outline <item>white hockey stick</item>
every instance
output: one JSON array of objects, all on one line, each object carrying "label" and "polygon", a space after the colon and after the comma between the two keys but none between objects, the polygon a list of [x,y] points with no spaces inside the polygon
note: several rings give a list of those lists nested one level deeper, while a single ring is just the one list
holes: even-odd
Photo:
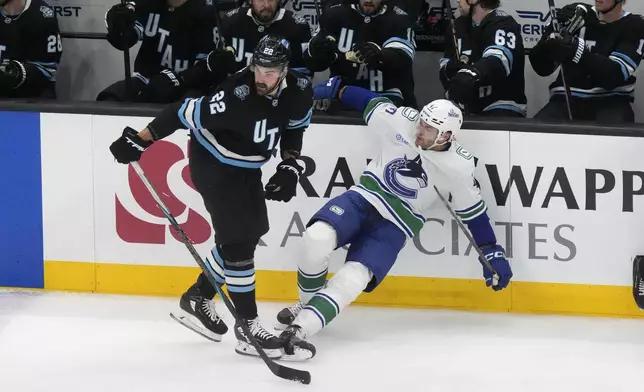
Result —
[{"label": "white hockey stick", "polygon": [[469,230],[465,227],[461,221],[457,216],[447,201],[440,192],[435,185],[433,187],[446,208],[449,211],[453,218],[457,223],[462,232],[463,232],[471,244],[478,254],[478,258],[482,265],[487,269],[493,273],[493,286],[498,285],[499,277],[497,273],[485,256],[482,251],[475,242]]}]

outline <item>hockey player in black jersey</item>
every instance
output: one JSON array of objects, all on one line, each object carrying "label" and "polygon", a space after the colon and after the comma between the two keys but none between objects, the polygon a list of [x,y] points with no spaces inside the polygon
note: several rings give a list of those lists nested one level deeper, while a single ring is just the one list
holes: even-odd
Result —
[{"label": "hockey player in black jersey", "polygon": [[216,75],[232,73],[247,66],[251,60],[254,49],[262,37],[268,34],[281,36],[288,40],[291,46],[291,68],[312,78],[313,74],[303,65],[302,54],[306,48],[311,37],[310,27],[305,19],[281,7],[280,0],[249,0],[248,4],[230,11],[222,18],[220,32],[225,44],[232,47],[234,51],[223,48],[215,50],[208,55],[208,68]]},{"label": "hockey player in black jersey", "polygon": [[470,114],[486,116],[525,117],[527,110],[527,100],[525,94],[524,67],[525,63],[523,41],[519,25],[514,18],[498,8],[500,4],[500,0],[459,0],[460,16],[454,21],[458,48],[454,48],[452,33],[448,30],[446,41],[446,51],[440,65],[440,78],[449,99],[456,102]]},{"label": "hockey player in black jersey", "polygon": [[318,31],[312,39],[304,56],[308,68],[315,72],[322,71],[329,68],[331,76],[340,76],[344,78],[343,84],[362,87],[381,94],[392,100],[397,105],[417,107],[414,91],[414,83],[412,66],[416,48],[413,30],[413,22],[405,12],[397,7],[383,4],[383,0],[359,0],[352,4],[339,4],[329,7],[320,17]]},{"label": "hockey player in black jersey", "polygon": [[0,58],[0,98],[55,98],[56,75],[62,52],[62,42],[59,33],[58,21],[52,8],[42,0],[0,0]]},{"label": "hockey player in black jersey", "polygon": [[[227,285],[228,292],[240,317],[245,320],[254,336],[269,356],[275,358],[292,353],[282,351],[281,341],[262,327],[258,318],[255,294],[254,252],[261,236],[268,232],[269,226],[265,199],[288,202],[294,195],[302,169],[296,161],[302,148],[303,134],[311,120],[312,88],[309,81],[304,75],[288,69],[289,43],[281,37],[266,36],[257,44],[250,66],[231,76],[221,84],[213,95],[171,104],[140,133],[128,127],[110,148],[117,161],[125,164],[140,159],[142,152],[158,140],[171,134],[178,129],[189,129],[191,134],[189,163],[192,181],[203,198],[206,209],[210,213],[215,234],[215,245],[207,259],[219,283]],[[180,306],[184,313],[179,319],[184,325],[194,330],[200,330],[214,340],[219,340],[228,328],[214,310],[212,300],[216,290],[202,273],[196,283],[181,297]],[[263,190],[261,181],[261,169],[279,145],[282,161]],[[240,328],[236,325],[235,334],[239,342],[236,351],[241,354],[257,355]],[[312,348],[307,357],[313,357]]]},{"label": "hockey player in black jersey", "polygon": [[[536,73],[542,77],[551,76],[561,64],[571,96],[570,108],[573,120],[590,120],[606,123],[634,123],[634,115],[631,104],[634,100],[634,93],[636,81],[635,73],[641,61],[644,49],[644,19],[639,15],[632,14],[623,10],[624,0],[596,0],[595,5],[576,3],[564,7],[559,11],[558,18],[563,34],[554,34],[552,23],[547,27],[541,39],[530,54],[530,61]],[[560,70],[557,78],[550,86],[550,102],[535,115],[536,119],[563,121],[570,119]],[[575,31],[568,32],[571,19],[579,5],[587,9],[583,25]]]},{"label": "hockey player in black jersey", "polygon": [[214,0],[139,0],[135,3],[131,2],[113,5],[106,13],[106,24],[108,32],[108,40],[115,49],[122,50],[129,49],[141,40],[141,45],[135,60],[131,96],[127,96],[125,81],[120,81],[108,87],[98,95],[97,100],[130,101],[157,103],[167,103],[177,101],[189,92],[197,96],[205,94],[205,85],[222,81],[203,81],[207,55],[214,47],[216,21]]}]

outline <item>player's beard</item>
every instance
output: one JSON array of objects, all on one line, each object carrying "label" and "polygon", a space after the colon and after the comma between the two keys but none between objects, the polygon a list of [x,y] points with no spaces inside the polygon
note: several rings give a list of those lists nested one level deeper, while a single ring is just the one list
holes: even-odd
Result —
[{"label": "player's beard", "polygon": [[275,16],[277,9],[274,9],[270,7],[264,7],[258,10],[253,10],[255,15],[258,20],[264,23],[270,22]]},{"label": "player's beard", "polygon": [[368,0],[361,3],[361,11],[366,15],[372,15],[376,13],[380,7],[380,5],[373,1]]},{"label": "player's beard", "polygon": [[264,83],[256,82],[255,83],[256,90],[258,95],[263,96],[269,95],[270,94],[274,92],[277,88],[282,79],[280,78],[274,85],[270,86]]}]

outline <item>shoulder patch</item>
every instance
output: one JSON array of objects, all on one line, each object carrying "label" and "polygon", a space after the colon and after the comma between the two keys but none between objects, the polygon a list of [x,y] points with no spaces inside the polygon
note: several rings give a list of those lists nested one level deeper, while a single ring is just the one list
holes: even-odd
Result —
[{"label": "shoulder patch", "polygon": [[393,9],[396,14],[401,15],[409,15],[406,12],[397,6],[393,6],[395,7]]},{"label": "shoulder patch", "polygon": [[298,78],[297,82],[297,86],[301,88],[303,90],[307,89],[306,88],[310,83],[308,79],[304,78]]},{"label": "shoulder patch", "polygon": [[42,13],[44,18],[53,18],[54,16],[53,8],[52,10],[49,6],[41,6],[40,9],[41,13]]},{"label": "shoulder patch", "polygon": [[495,16],[500,17],[506,17],[510,15],[506,12],[500,9],[497,9],[493,12],[495,12]]},{"label": "shoulder patch", "polygon": [[226,13],[226,16],[230,17],[238,13],[239,9],[240,8],[236,8]]},{"label": "shoulder patch", "polygon": [[243,101],[250,93],[250,89],[248,85],[241,85],[234,88],[234,95],[238,97],[239,99]]},{"label": "shoulder patch", "polygon": [[208,6],[213,6],[213,0],[205,0],[205,4]]},{"label": "shoulder patch", "polygon": [[308,22],[302,16],[295,14],[293,14],[293,19],[296,24],[308,24]]}]

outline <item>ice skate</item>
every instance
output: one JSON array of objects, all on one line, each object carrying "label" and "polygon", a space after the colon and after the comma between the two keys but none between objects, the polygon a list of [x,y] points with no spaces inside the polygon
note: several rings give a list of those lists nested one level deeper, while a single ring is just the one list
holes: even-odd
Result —
[{"label": "ice skate", "polygon": [[181,324],[208,339],[216,342],[220,342],[223,334],[227,332],[228,328],[216,311],[214,303],[208,299],[198,295],[189,295],[186,293],[180,298],[180,312],[176,314],[170,313],[171,317]]},{"label": "ice skate", "polygon": [[[275,359],[282,356],[282,341],[276,336],[266,330],[259,322],[259,317],[251,320],[243,320],[247,325],[252,335],[270,359],[271,358]],[[242,355],[259,356],[259,354],[244,332],[240,324],[236,323],[235,328],[235,335],[239,341],[235,351]]]},{"label": "ice skate", "polygon": [[296,325],[289,325],[282,333],[279,338],[282,341],[284,354],[280,360],[295,361],[303,361],[308,360],[314,357],[316,353],[315,347],[310,343],[304,340],[304,332],[300,326]]},{"label": "ice skate", "polygon": [[292,323],[300,312],[304,307],[304,304],[300,301],[281,310],[277,315],[277,320],[278,322],[275,327],[276,330],[285,330],[288,326],[292,324]]}]

